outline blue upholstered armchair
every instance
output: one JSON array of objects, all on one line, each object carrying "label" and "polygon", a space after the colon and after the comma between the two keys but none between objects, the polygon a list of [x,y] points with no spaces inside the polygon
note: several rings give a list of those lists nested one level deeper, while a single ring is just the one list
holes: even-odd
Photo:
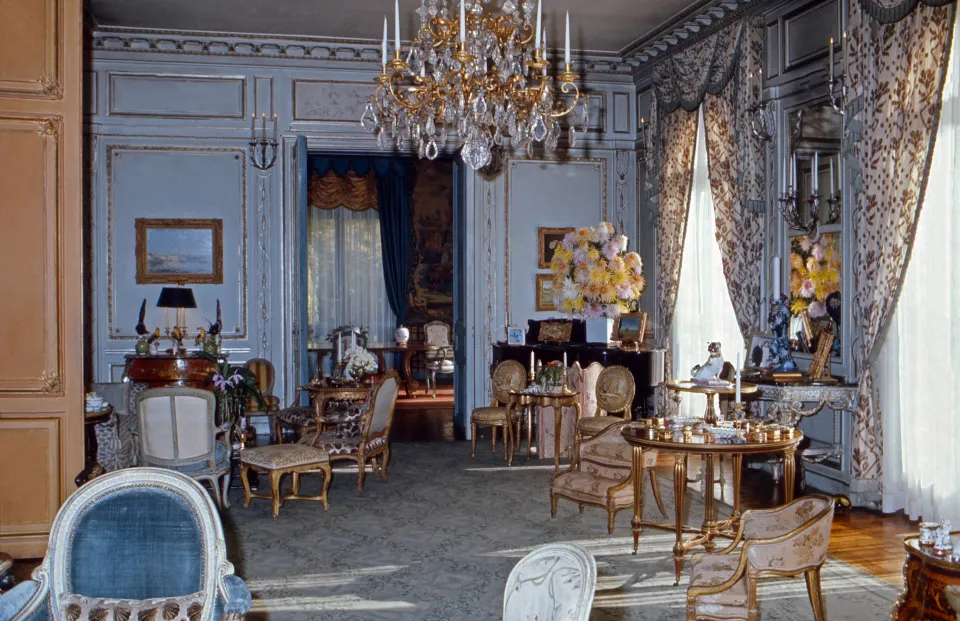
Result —
[{"label": "blue upholstered armchair", "polygon": [[204,621],[239,620],[250,610],[252,596],[226,557],[225,541],[219,516],[209,496],[196,481],[178,472],[154,468],[130,468],[101,476],[80,488],[63,504],[52,527],[46,558],[33,574],[33,580],[22,583],[0,596],[0,621],[77,620],[104,617],[104,613],[113,610],[113,618]]}]

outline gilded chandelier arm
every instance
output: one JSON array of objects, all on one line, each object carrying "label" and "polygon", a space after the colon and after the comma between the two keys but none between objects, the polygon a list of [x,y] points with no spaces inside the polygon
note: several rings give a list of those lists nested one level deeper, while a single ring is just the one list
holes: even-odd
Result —
[{"label": "gilded chandelier arm", "polygon": [[580,91],[576,84],[572,81],[564,81],[561,85],[560,89],[562,93],[567,94],[571,92],[571,87],[574,94],[574,98],[569,107],[564,107],[561,101],[557,100],[554,106],[555,110],[553,112],[549,113],[552,118],[559,118],[568,115],[574,110],[580,98]]}]

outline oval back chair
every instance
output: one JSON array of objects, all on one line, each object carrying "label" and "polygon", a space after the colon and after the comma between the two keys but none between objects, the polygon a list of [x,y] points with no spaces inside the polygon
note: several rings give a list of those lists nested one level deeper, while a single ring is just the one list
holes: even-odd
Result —
[{"label": "oval back chair", "polygon": [[594,596],[597,577],[596,562],[591,553],[580,546],[569,543],[554,543],[537,548],[518,562],[509,575],[504,593],[503,620],[536,619],[540,621],[586,621],[589,617]]}]

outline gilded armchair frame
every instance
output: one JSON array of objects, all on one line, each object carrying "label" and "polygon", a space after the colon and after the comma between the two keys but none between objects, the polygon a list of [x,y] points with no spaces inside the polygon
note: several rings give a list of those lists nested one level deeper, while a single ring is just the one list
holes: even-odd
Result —
[{"label": "gilded armchair frame", "polygon": [[[610,424],[616,424],[621,421],[626,422],[631,421],[632,407],[636,391],[636,385],[632,373],[625,367],[621,365],[612,365],[603,369],[600,373],[595,385],[596,413],[593,417],[584,417],[578,422],[575,434],[575,454],[579,453],[578,448],[580,443],[586,439],[598,436],[607,429],[594,433],[585,432],[583,421],[587,421],[592,418],[601,418],[606,417],[611,419]],[[616,390],[621,382],[626,386],[626,390]]]},{"label": "gilded armchair frame", "polygon": [[[821,588],[820,576],[822,567],[826,560],[826,553],[817,562],[786,570],[767,567],[756,567],[750,559],[750,550],[756,547],[788,543],[824,519],[832,520],[834,509],[834,499],[823,495],[807,495],[775,509],[767,510],[748,510],[742,514],[736,536],[727,547],[714,554],[721,555],[733,553],[741,543],[738,565],[733,575],[722,583],[710,586],[689,586],[687,592],[686,621],[728,621],[737,617],[696,614],[697,597],[716,594],[730,589],[742,578],[746,578],[747,602],[745,621],[760,621],[760,613],[757,598],[757,583],[759,578],[765,576],[788,577],[804,574],[809,597],[816,621],[827,621],[826,609]],[[797,504],[809,501],[812,497],[821,501],[825,505],[811,517],[795,528],[784,534],[769,538],[749,538],[744,533],[752,518],[772,517],[788,511]]]},{"label": "gilded armchair frame", "polygon": [[[492,374],[492,382],[493,396],[489,408],[503,408],[503,419],[499,421],[478,421],[476,417],[477,410],[484,408],[476,408],[471,414],[471,456],[475,457],[477,444],[478,426],[491,426],[492,444],[492,452],[496,452],[497,429],[507,424],[507,406],[508,395],[511,390],[521,390],[526,387],[526,370],[520,362],[513,360],[504,360],[497,365]],[[520,437],[520,433],[522,417],[518,415],[514,424],[515,437]],[[505,428],[504,433],[504,459],[508,458],[508,442]]]}]

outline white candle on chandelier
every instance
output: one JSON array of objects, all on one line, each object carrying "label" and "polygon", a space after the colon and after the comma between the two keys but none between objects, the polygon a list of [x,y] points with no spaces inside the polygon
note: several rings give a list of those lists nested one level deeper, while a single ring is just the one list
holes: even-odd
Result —
[{"label": "white candle on chandelier", "polygon": [[828,59],[829,71],[829,79],[832,83],[834,80],[834,38],[830,36],[829,43],[829,55]]},{"label": "white candle on chandelier", "polygon": [[818,194],[819,186],[819,153],[815,151],[812,163],[812,169],[811,173],[812,181],[812,188],[813,194]]},{"label": "white candle on chandelier", "polygon": [[842,67],[842,75],[846,73],[847,63],[847,34],[845,30],[842,34],[841,41]]},{"label": "white candle on chandelier", "polygon": [[530,373],[534,373],[535,367],[535,354],[532,350],[530,353]]},{"label": "white candle on chandelier", "polygon": [[459,39],[461,43],[466,43],[466,30],[465,9],[465,5],[464,0],[460,0],[460,26]]},{"label": "white candle on chandelier", "polygon": [[566,368],[567,366],[567,354],[565,351],[563,354],[563,367]]},{"label": "white candle on chandelier", "polygon": [[773,257],[773,281],[772,294],[774,299],[779,299],[780,295],[780,257]]},{"label": "white candle on chandelier", "polygon": [[535,34],[535,45],[539,47],[541,40],[541,30],[542,8],[542,0],[538,0],[537,9],[536,25]]},{"label": "white candle on chandelier", "polygon": [[797,166],[796,153],[794,152],[792,156],[792,165],[790,173],[789,187],[794,188],[797,182]]},{"label": "white candle on chandelier", "polygon": [[256,117],[255,113],[251,113],[251,142],[255,142],[256,141],[255,130],[255,123]]},{"label": "white candle on chandelier", "polygon": [[834,178],[835,173],[834,164],[834,159],[832,156],[830,159],[830,194],[831,198],[835,193]]},{"label": "white candle on chandelier", "polygon": [[565,37],[565,65],[569,66],[571,62],[570,43],[570,20],[569,11],[566,12]]},{"label": "white candle on chandelier", "polygon": [[401,48],[400,23],[399,4],[399,0],[395,0],[395,45],[396,51],[399,55]]},{"label": "white candle on chandelier", "polygon": [[387,58],[387,53],[388,27],[387,18],[385,14],[384,17],[383,33],[381,55],[382,53],[382,68],[386,68]]},{"label": "white candle on chandelier", "polygon": [[273,126],[274,134],[274,141],[276,141],[278,136],[278,120],[277,113],[274,113],[273,118],[273,122],[274,128]]},{"label": "white candle on chandelier", "polygon": [[741,403],[741,356],[739,351],[736,356],[735,377],[736,386],[735,387],[735,399],[736,403]]}]

